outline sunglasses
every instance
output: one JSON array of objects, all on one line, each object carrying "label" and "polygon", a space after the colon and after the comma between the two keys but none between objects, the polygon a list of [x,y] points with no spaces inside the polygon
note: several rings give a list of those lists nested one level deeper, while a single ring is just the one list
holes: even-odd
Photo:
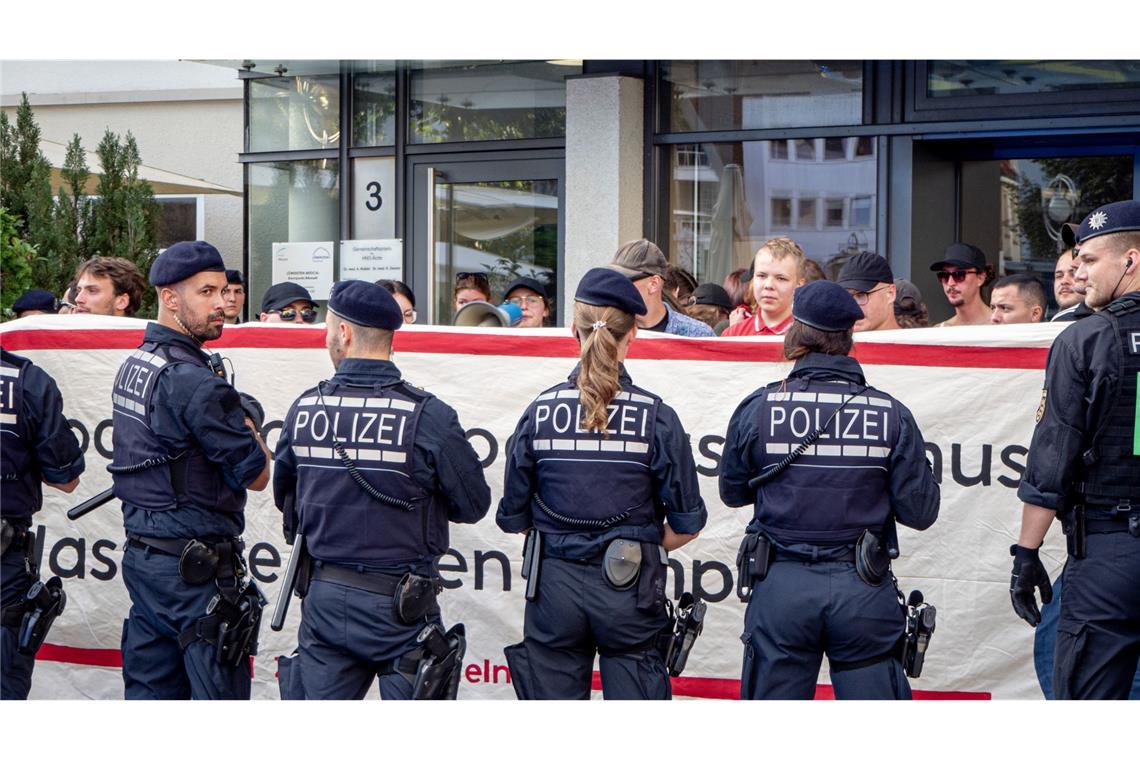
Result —
[{"label": "sunglasses", "polygon": [[[279,313],[283,322],[294,322],[299,312],[292,306],[281,310],[270,310],[270,313]],[[314,323],[317,316],[317,310],[310,308],[306,308],[300,311],[301,320],[305,323]]]},{"label": "sunglasses", "polygon": [[489,280],[485,272],[456,272],[456,283],[466,279],[476,279],[486,282]]},{"label": "sunglasses", "polygon": [[939,282],[945,284],[952,278],[956,283],[960,283],[964,282],[966,275],[972,273],[978,273],[978,270],[960,270],[950,271],[942,270],[935,273]]}]

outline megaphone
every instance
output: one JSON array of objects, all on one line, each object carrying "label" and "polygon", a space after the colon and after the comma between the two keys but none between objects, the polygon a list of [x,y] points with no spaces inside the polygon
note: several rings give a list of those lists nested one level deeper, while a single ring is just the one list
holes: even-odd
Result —
[{"label": "megaphone", "polygon": [[483,301],[474,301],[466,304],[458,310],[453,320],[453,326],[478,327],[509,327],[517,325],[522,320],[522,312],[520,307],[508,302],[499,306]]}]

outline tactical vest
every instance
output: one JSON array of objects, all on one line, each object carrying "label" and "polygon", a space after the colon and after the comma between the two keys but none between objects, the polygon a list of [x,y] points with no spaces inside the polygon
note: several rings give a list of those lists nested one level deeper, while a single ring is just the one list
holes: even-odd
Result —
[{"label": "tactical vest", "polygon": [[1140,295],[1116,300],[1088,319],[1105,319],[1109,321],[1120,357],[1120,372],[1115,385],[1114,392],[1082,461],[1083,477],[1078,477],[1077,490],[1083,502],[1092,505],[1123,505],[1140,506],[1140,397],[1138,393],[1138,376],[1140,372]]},{"label": "tactical vest", "polygon": [[2,491],[0,495],[0,512],[6,518],[22,522],[30,520],[31,516],[42,507],[42,489],[39,483],[39,469],[36,465],[31,433],[28,429],[28,423],[23,414],[23,372],[30,362],[26,359],[5,352],[0,363],[0,458],[2,462]]},{"label": "tactical vest", "polygon": [[246,501],[245,490],[233,492],[224,481],[220,468],[206,458],[200,449],[191,445],[179,451],[170,451],[151,427],[152,401],[162,373],[179,363],[197,365],[208,371],[205,356],[200,352],[176,345],[147,342],[134,351],[120,368],[113,385],[113,455],[112,464],[114,496],[127,504],[149,511],[163,511],[189,504],[208,510],[225,513],[241,513]]},{"label": "tactical vest", "polygon": [[850,382],[792,378],[782,390],[779,383],[770,384],[757,414],[761,437],[760,461],[755,463],[760,474],[783,460],[817,429],[823,428],[822,435],[781,473],[757,489],[754,515],[762,527],[779,542],[836,545],[854,541],[865,528],[880,529],[890,513],[889,488],[889,456],[898,439],[901,417],[895,401],[886,394],[869,387]]},{"label": "tactical vest", "polygon": [[[288,431],[297,465],[296,498],[306,544],[311,556],[325,561],[393,564],[417,561],[444,553],[448,549],[446,508],[434,504],[434,496],[413,479],[414,447],[420,415],[430,395],[401,382],[388,385],[347,385],[333,380],[305,392],[293,407]],[[404,505],[400,506],[378,500],[360,484],[333,444],[338,441],[357,472],[372,489]]]},{"label": "tactical vest", "polygon": [[531,416],[534,426],[531,435],[537,475],[537,492],[532,501],[533,524],[540,532],[573,533],[604,528],[613,525],[645,526],[657,523],[653,480],[650,468],[659,398],[633,385],[623,387],[609,405],[606,435],[582,429],[586,413],[580,402],[579,391],[573,382],[565,382],[541,394],[532,405]]}]

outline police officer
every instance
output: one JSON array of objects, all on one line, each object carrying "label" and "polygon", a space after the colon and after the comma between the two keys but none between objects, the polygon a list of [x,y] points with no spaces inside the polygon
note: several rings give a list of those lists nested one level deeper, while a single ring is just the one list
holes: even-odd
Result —
[{"label": "police officer", "polygon": [[150,268],[150,283],[157,288],[158,321],[147,325],[143,342],[120,367],[113,387],[113,495],[122,501],[126,542],[121,573],[133,604],[123,629],[122,649],[125,692],[127,699],[249,698],[251,674],[248,655],[255,652],[261,599],[246,575],[241,543],[247,489],[263,490],[268,482],[270,457],[236,390],[214,371],[203,344],[222,335],[225,274],[221,253],[206,241],[179,242],[164,250]]},{"label": "police officer", "polygon": [[837,698],[908,699],[911,695],[896,647],[905,628],[905,613],[885,552],[894,521],[922,531],[938,517],[940,492],[925,457],[923,438],[909,410],[892,396],[868,386],[859,363],[850,356],[853,325],[865,316],[852,296],[835,282],[813,281],[795,291],[792,325],[785,337],[784,356],[796,361],[790,376],[748,395],[733,413],[726,435],[719,482],[721,498],[730,508],[751,504],[755,511],[741,548],[742,587],[752,586],[745,621],[741,694],[744,699],[811,699],[824,653],[828,655],[832,683]]},{"label": "police officer", "polygon": [[[67,494],[76,489],[85,465],[80,447],[63,414],[62,397],[53,378],[26,358],[0,349],[0,458],[2,462],[2,484],[0,488],[0,514],[2,518],[2,657],[0,691],[3,699],[26,699],[30,690],[35,651],[20,651],[19,643],[26,614],[44,605],[28,599],[27,591],[38,581],[38,569],[33,558],[36,554],[31,526],[32,515],[42,507],[42,482]],[[42,641],[42,635],[37,635],[36,648]]]},{"label": "police officer", "polygon": [[[390,358],[393,332],[405,323],[395,299],[381,285],[348,279],[335,284],[329,299],[326,343],[336,371],[333,378],[303,392],[287,412],[276,450],[274,498],[284,514],[286,537],[300,533],[311,559],[311,579],[303,600],[297,663],[305,699],[362,699],[377,675],[382,699],[411,699],[420,664],[426,655],[416,636],[441,618],[435,597],[442,585],[435,564],[449,546],[448,522],[475,523],[488,512],[491,495],[478,459],[453,409],[438,398],[405,382]],[[301,696],[294,690],[286,698]]]},{"label": "police officer", "polygon": [[671,695],[669,676],[658,643],[670,619],[665,607],[666,553],[693,540],[707,521],[688,438],[675,412],[657,396],[633,384],[622,363],[637,332],[635,317],[646,315],[646,306],[634,285],[622,274],[606,267],[588,270],[575,294],[573,331],[580,344],[580,361],[567,380],[541,393],[522,416],[509,443],[503,496],[495,520],[505,532],[528,532],[528,552],[537,551],[541,562],[529,570],[541,577],[526,604],[523,642],[505,649],[517,695],[522,699],[589,699],[594,655],[599,652],[603,696],[608,699],[668,699]]},{"label": "police officer", "polygon": [[1140,201],[1122,201],[1101,206],[1084,219],[1077,231],[1077,287],[1085,286],[1085,304],[1097,311],[1059,333],[1048,354],[1045,383],[1024,476],[1017,492],[1024,505],[1019,540],[1009,549],[1014,557],[1010,594],[1015,612],[1034,627],[1041,621],[1034,590],[1048,603],[1053,595],[1038,550],[1054,518],[1061,519],[1069,552],[1065,568],[1053,672],[1053,691],[1059,699],[1128,698],[1140,654],[1140,502],[1140,432],[1138,418],[1137,376],[1140,372]]}]

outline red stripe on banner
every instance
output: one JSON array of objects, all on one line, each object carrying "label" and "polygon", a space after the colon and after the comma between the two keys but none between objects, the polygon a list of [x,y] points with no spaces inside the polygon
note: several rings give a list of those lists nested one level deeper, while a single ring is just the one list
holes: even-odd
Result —
[{"label": "red stripe on banner", "polygon": [[[712,699],[740,700],[740,680],[705,677],[688,677],[680,676],[671,678],[673,696]],[[913,690],[913,700],[991,700],[993,695],[989,692]],[[814,700],[834,700],[835,696],[833,686],[826,684],[817,684]],[[601,691],[601,682],[600,673],[596,671],[592,674],[591,688],[595,691]]]},{"label": "red stripe on banner", "polygon": [[[1002,347],[955,345],[928,345],[868,342],[856,343],[852,356],[865,365],[931,366],[961,368],[1044,369],[1048,348]],[[573,358],[579,353],[576,341],[570,336],[530,336],[522,334],[484,334],[425,331],[396,333],[394,347],[397,352]],[[711,339],[679,339],[662,338],[636,341],[631,348],[630,357],[635,359],[743,362],[783,362],[782,344],[774,341],[742,341]],[[0,334],[0,345],[9,350],[96,349],[133,349],[142,342],[143,332],[139,330],[103,330],[13,330]],[[237,348],[293,348],[320,349],[326,345],[323,328],[290,328],[233,330],[207,346],[212,349]]]},{"label": "red stripe on banner", "polygon": [[120,649],[88,649],[43,643],[35,656],[38,661],[56,662],[83,665],[122,668],[122,658]]}]

